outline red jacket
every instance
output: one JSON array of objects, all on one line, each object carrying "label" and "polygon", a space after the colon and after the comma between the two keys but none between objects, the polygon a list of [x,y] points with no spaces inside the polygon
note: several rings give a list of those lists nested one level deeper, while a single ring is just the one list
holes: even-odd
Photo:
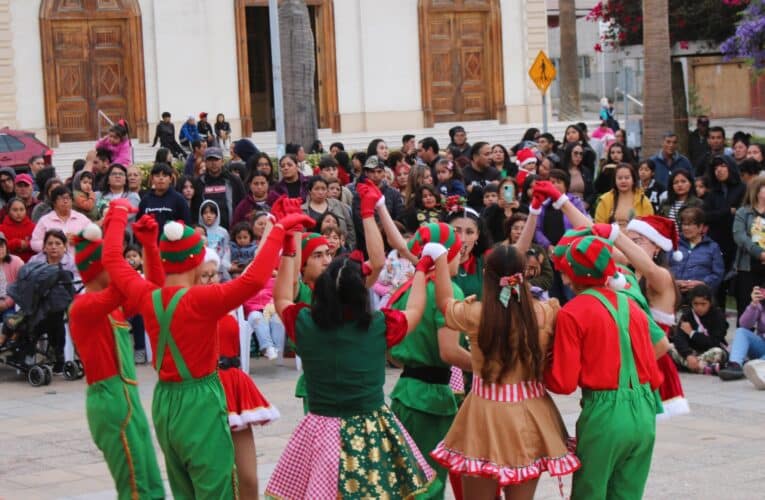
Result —
[{"label": "red jacket", "polygon": [[[30,220],[27,215],[20,223],[13,221],[10,217],[6,217],[0,225],[0,230],[5,236],[7,240],[8,249],[10,253],[18,256],[26,263],[35,253],[29,245],[32,233],[35,227],[35,223]],[[26,249],[22,250],[21,245],[23,241],[26,241]]]}]

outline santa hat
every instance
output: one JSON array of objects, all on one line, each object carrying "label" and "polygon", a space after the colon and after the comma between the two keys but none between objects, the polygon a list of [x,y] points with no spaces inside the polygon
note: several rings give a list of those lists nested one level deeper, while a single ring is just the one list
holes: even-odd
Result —
[{"label": "santa hat", "polygon": [[304,233],[301,240],[301,268],[305,266],[308,258],[317,248],[323,245],[328,245],[328,242],[326,238],[320,234],[316,233]]},{"label": "santa hat", "polygon": [[409,249],[413,255],[419,257],[425,244],[431,242],[443,244],[447,249],[447,260],[452,261],[454,257],[458,255],[462,247],[462,243],[459,237],[450,225],[443,223],[430,223],[421,226],[407,244]]},{"label": "santa hat", "polygon": [[535,152],[530,148],[523,148],[518,151],[516,155],[516,162],[522,169],[526,165],[530,163],[535,163],[538,161]]},{"label": "santa hat", "polygon": [[97,277],[104,269],[101,260],[103,244],[101,228],[94,223],[90,223],[79,233],[71,240],[75,249],[75,264],[82,279],[83,283],[88,283]]},{"label": "santa hat", "polygon": [[627,226],[627,230],[635,232],[640,234],[648,239],[665,252],[671,252],[673,260],[680,262],[683,258],[683,254],[678,249],[678,234],[676,225],[674,221],[665,217],[654,215],[633,218]]},{"label": "santa hat", "polygon": [[622,290],[626,285],[626,278],[619,273],[612,255],[612,247],[607,240],[593,235],[588,228],[568,230],[554,249],[552,259],[554,266],[561,272],[567,275],[574,284],[586,287],[608,286],[615,290]]},{"label": "santa hat", "polygon": [[202,263],[205,253],[203,242],[201,237],[193,228],[182,223],[171,221],[164,226],[159,245],[160,254],[164,269],[169,274],[180,274],[195,268]]}]

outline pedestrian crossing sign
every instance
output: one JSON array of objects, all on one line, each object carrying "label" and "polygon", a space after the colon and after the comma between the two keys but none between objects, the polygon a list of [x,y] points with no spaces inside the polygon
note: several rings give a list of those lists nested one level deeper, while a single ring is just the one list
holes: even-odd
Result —
[{"label": "pedestrian crossing sign", "polygon": [[540,50],[535,60],[531,66],[528,73],[531,79],[544,95],[552,82],[556,78],[557,72],[555,66],[544,51]]}]

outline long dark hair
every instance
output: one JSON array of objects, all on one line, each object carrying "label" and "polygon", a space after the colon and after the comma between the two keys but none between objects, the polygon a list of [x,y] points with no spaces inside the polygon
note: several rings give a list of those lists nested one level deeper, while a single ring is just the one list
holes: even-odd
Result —
[{"label": "long dark hair", "polygon": [[673,188],[674,181],[676,177],[681,176],[685,177],[690,184],[687,201],[696,196],[695,193],[695,188],[693,178],[688,170],[680,168],[670,174],[667,187],[666,185],[667,193],[666,201],[671,206],[678,200]]},{"label": "long dark hair", "polygon": [[[524,379],[541,380],[543,365],[543,355],[539,342],[539,334],[537,320],[528,286],[525,281],[520,284],[520,295],[510,297],[507,307],[503,306],[499,299],[501,291],[500,279],[524,272],[526,260],[526,256],[520,254],[513,245],[496,245],[486,260],[484,271],[482,309],[481,319],[478,330],[478,345],[486,361],[482,368],[481,377],[488,382],[497,382],[520,362]],[[492,375],[489,360],[499,361],[501,367],[499,373]]]},{"label": "long dark hair", "polygon": [[352,259],[348,254],[334,259],[325,271],[321,273],[315,283],[311,307],[311,315],[314,322],[323,330],[332,330],[349,323],[355,323],[363,329],[368,328],[371,321],[371,310],[368,293],[360,262]]},{"label": "long dark hair", "polygon": [[633,181],[632,192],[634,196],[644,197],[645,196],[640,187],[640,183],[636,169],[631,164],[622,162],[614,169],[612,181],[613,204],[611,212],[609,215],[609,222],[614,222],[615,218],[615,213],[618,205],[620,193],[616,185],[616,173],[621,169],[627,169],[630,173]]}]

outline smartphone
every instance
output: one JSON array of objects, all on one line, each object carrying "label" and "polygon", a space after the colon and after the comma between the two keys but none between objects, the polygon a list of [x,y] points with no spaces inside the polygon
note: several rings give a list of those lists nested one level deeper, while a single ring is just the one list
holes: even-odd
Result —
[{"label": "smartphone", "polygon": [[508,203],[512,203],[515,199],[515,191],[513,183],[508,183],[503,186],[503,197],[504,201]]}]

